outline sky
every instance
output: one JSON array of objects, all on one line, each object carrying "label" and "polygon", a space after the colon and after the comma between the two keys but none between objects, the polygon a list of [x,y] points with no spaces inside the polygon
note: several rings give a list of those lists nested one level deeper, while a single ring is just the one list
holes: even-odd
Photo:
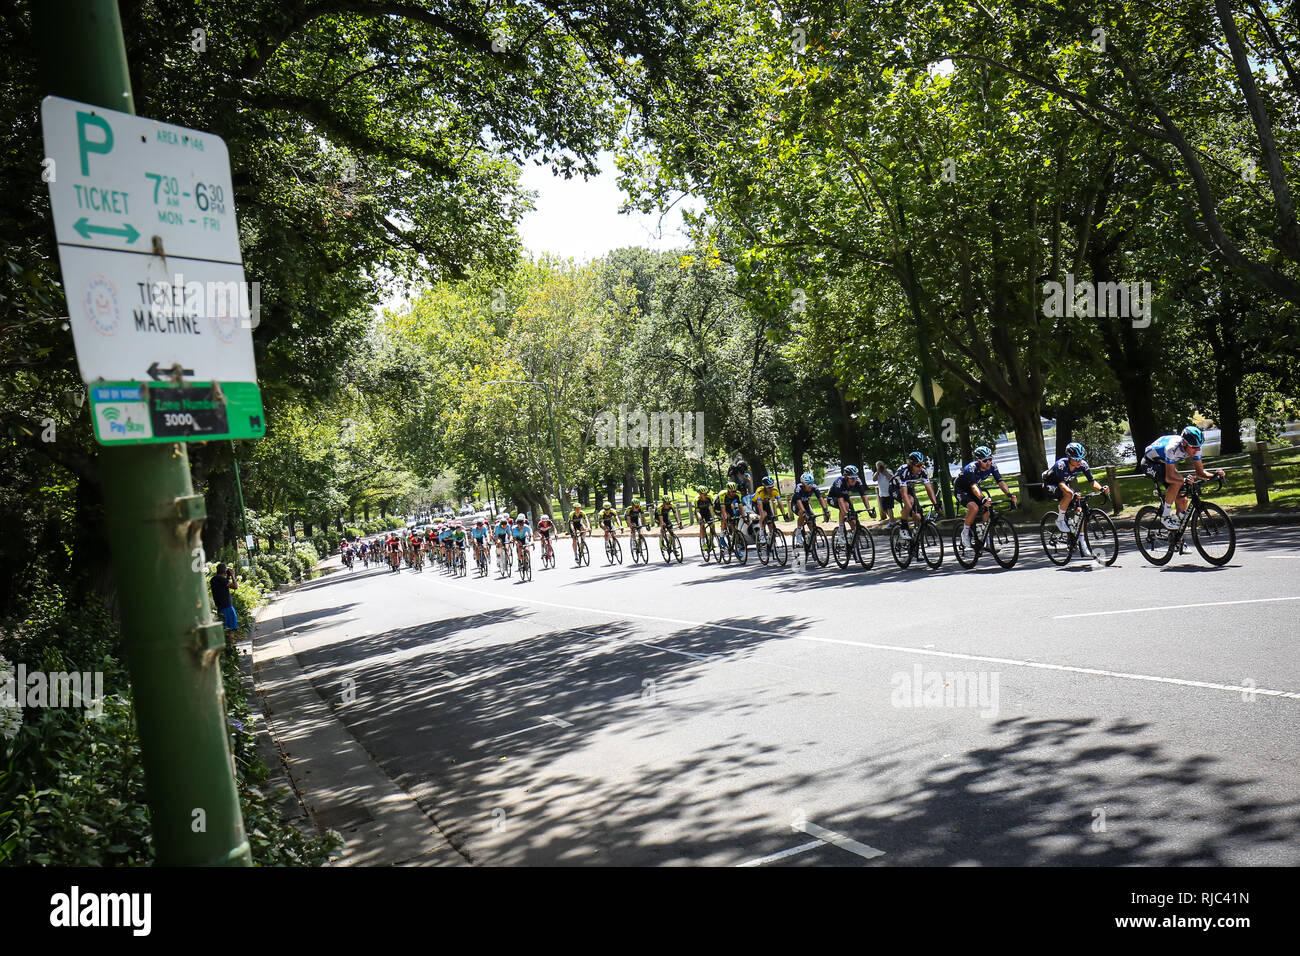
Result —
[{"label": "sky", "polygon": [[[600,174],[585,181],[578,178],[567,180],[553,175],[550,167],[525,164],[521,171],[521,186],[536,193],[535,209],[523,216],[519,230],[526,253],[535,256],[547,254],[584,261],[595,259],[614,249],[636,245],[658,250],[689,246],[689,238],[682,217],[682,208],[700,210],[704,205],[700,201],[684,199],[664,216],[617,212],[625,196],[617,187],[617,170],[612,152],[600,152],[597,158]],[[376,305],[376,315],[385,309],[398,310],[407,299],[401,294],[386,297]]]},{"label": "sky", "polygon": [[690,244],[681,216],[681,203],[663,217],[632,212],[620,216],[618,209],[624,197],[617,185],[617,171],[612,153],[603,152],[598,155],[600,175],[584,182],[578,178],[567,180],[554,176],[549,167],[528,164],[522,168],[521,185],[538,193],[535,211],[526,215],[520,225],[521,238],[526,249],[534,255],[549,254],[589,261],[614,249],[636,244],[658,250],[680,247]]}]

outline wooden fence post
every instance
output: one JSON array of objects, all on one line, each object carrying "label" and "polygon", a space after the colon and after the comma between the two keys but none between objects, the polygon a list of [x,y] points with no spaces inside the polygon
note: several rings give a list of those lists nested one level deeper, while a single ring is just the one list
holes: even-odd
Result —
[{"label": "wooden fence post", "polygon": [[1113,509],[1112,513],[1117,515],[1123,510],[1123,504],[1122,493],[1119,486],[1116,466],[1112,465],[1106,465],[1106,481],[1110,488]]},{"label": "wooden fence post", "polygon": [[1267,443],[1259,440],[1254,450],[1250,453],[1252,468],[1252,475],[1257,504],[1264,507],[1269,504],[1270,469]]}]

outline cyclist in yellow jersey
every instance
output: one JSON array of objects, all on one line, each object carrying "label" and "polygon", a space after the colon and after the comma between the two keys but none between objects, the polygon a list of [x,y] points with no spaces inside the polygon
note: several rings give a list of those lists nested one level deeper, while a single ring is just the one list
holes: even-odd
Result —
[{"label": "cyclist in yellow jersey", "polygon": [[765,476],[762,480],[752,499],[759,517],[760,525],[765,525],[769,517],[774,521],[778,510],[783,520],[789,520],[783,502],[780,492],[771,476]]}]

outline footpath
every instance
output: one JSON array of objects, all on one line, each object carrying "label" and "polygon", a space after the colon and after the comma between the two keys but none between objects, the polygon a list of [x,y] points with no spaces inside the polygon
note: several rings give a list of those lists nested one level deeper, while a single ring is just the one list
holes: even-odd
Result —
[{"label": "footpath", "polygon": [[[331,866],[372,866],[395,865],[440,866],[468,865],[412,797],[389,778],[318,693],[297,660],[293,631],[285,628],[285,611],[297,590],[320,585],[321,578],[284,588],[257,612],[251,640],[251,675],[272,751],[266,759],[275,774],[282,772],[293,794],[286,803],[287,815],[305,829],[308,825],[320,833],[334,829],[344,842]],[[337,558],[317,566],[320,571],[338,564]]]}]

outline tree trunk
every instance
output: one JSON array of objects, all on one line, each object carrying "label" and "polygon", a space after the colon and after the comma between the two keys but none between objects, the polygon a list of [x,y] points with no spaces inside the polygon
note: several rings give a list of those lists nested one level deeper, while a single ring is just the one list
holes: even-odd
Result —
[{"label": "tree trunk", "polygon": [[844,393],[838,386],[832,385],[834,405],[838,412],[836,416],[836,435],[841,467],[851,464],[857,464],[860,457],[859,437],[856,425],[856,420],[852,418]]},{"label": "tree trunk", "polygon": [[604,479],[604,503],[612,508],[615,500],[616,484],[616,478],[612,475],[607,475]]},{"label": "tree trunk", "polygon": [[579,484],[577,489],[578,493],[578,500],[580,505],[584,510],[590,507],[590,494],[591,490],[589,484],[584,481]]},{"label": "tree trunk", "polygon": [[[1047,468],[1045,444],[1038,404],[1026,402],[1012,410],[1012,421],[1015,432],[1021,473],[1026,477],[1027,482],[1039,482],[1041,473]],[[1035,492],[1034,497],[1042,496],[1042,489],[1031,484],[1029,487]],[[1016,487],[1008,482],[1014,491]]]},{"label": "tree trunk", "polygon": [[791,434],[790,442],[792,461],[796,479],[805,472],[805,456],[808,448],[810,436],[806,424],[802,423],[796,426]]},{"label": "tree trunk", "polygon": [[653,497],[654,489],[652,482],[650,459],[650,449],[648,445],[641,448],[641,459],[645,498],[649,500]]},{"label": "tree trunk", "polygon": [[1076,410],[1071,404],[1058,409],[1055,417],[1056,425],[1055,458],[1058,459],[1064,456],[1064,448],[1074,440],[1073,432],[1078,418]]},{"label": "tree trunk", "polygon": [[622,483],[622,503],[623,507],[627,507],[631,499],[635,494],[634,490],[635,486],[635,469],[630,463],[625,466]]}]

